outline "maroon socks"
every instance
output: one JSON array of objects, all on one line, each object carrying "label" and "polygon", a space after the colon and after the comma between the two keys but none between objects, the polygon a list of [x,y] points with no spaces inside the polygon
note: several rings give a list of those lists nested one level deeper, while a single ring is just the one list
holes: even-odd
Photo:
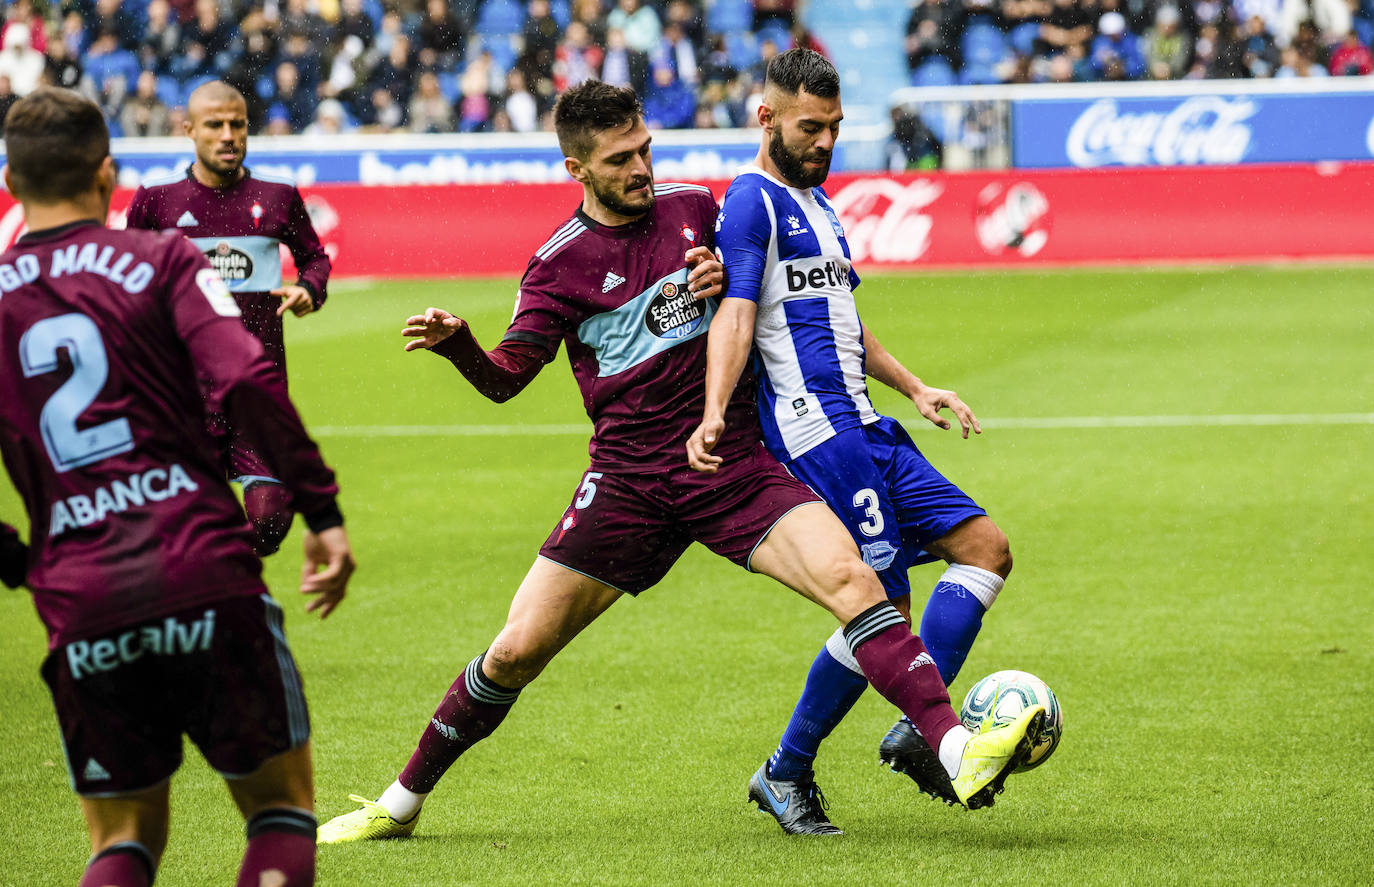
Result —
[{"label": "maroon socks", "polygon": [[423,794],[430,792],[440,778],[462,753],[495,730],[517,699],[519,692],[497,685],[482,673],[483,654],[471,661],[463,673],[452,685],[422,735],[416,750],[398,778],[401,785],[412,792]]}]

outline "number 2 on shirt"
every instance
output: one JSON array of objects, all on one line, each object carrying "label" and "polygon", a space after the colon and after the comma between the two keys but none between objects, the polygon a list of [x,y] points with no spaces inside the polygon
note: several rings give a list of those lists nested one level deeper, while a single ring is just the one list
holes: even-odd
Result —
[{"label": "number 2 on shirt", "polygon": [[30,378],[58,370],[58,349],[66,348],[72,365],[72,375],[47,401],[40,414],[40,429],[47,452],[57,472],[64,472],[134,449],[134,440],[127,418],[114,419],[86,429],[77,429],[77,418],[96,400],[108,377],[108,358],[98,327],[89,317],[77,312],[39,320],[19,340],[19,355],[25,377]]}]

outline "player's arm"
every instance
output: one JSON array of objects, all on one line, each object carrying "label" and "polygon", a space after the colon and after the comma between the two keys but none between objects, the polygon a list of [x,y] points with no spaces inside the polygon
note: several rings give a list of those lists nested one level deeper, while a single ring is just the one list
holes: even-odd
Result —
[{"label": "player's arm", "polygon": [[284,315],[288,310],[297,316],[303,316],[321,308],[327,297],[327,282],[332,266],[329,258],[313,226],[299,191],[294,189],[284,241],[293,257],[298,273],[296,284],[288,284],[270,292],[283,300],[277,312],[278,316]]},{"label": "player's arm", "polygon": [[708,333],[706,380],[706,399],[702,422],[689,438],[686,445],[689,466],[698,471],[713,472],[723,460],[712,453],[725,429],[724,413],[752,349],[758,300],[772,229],[760,196],[743,192],[735,197],[727,195],[725,211],[718,218],[715,239],[718,256],[724,269],[724,293]]},{"label": "player's arm", "polygon": [[187,349],[198,378],[202,380],[209,410],[223,413],[251,447],[260,454],[291,495],[290,508],[303,516],[307,529],[301,592],[313,596],[306,609],[325,617],[341,602],[355,565],[336,496],[338,492],[333,473],[306,432],[297,413],[259,341],[243,328],[236,303],[224,284],[189,242],[181,239],[169,260],[164,279],[169,280],[168,298],[175,327]]},{"label": "player's arm", "polygon": [[151,195],[147,188],[140,186],[135,192],[126,213],[126,227],[130,229],[152,229],[156,227],[152,224],[151,209]]},{"label": "player's arm", "polygon": [[442,309],[431,307],[424,314],[411,316],[401,334],[411,340],[405,344],[405,351],[427,349],[449,360],[480,394],[498,403],[507,401],[525,388],[554,356],[544,345],[509,337],[491,351],[484,350],[464,320]]},{"label": "player's arm", "polygon": [[865,367],[867,375],[902,394],[912,401],[923,417],[942,429],[949,429],[952,425],[939,413],[942,408],[949,408],[959,420],[963,437],[967,438],[970,431],[981,434],[981,426],[971,409],[952,391],[928,386],[887,351],[868,327],[863,327],[863,342],[865,350]]},{"label": "player's arm", "polygon": [[713,319],[708,333],[705,405],[702,422],[689,438],[686,445],[689,466],[698,471],[714,472],[723,460],[711,453],[725,429],[725,411],[752,349],[757,304],[749,299],[731,297],[723,299]]},{"label": "player's arm", "polygon": [[27,572],[28,548],[20,538],[16,529],[0,521],[0,581],[10,588],[17,588],[24,584]]}]

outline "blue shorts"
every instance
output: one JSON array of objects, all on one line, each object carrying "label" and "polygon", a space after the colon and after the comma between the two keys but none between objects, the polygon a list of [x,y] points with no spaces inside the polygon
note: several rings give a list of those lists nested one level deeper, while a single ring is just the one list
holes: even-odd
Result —
[{"label": "blue shorts", "polygon": [[907,568],[939,559],[925,550],[927,544],[943,537],[966,520],[987,514],[971,498],[944,477],[926,460],[899,422],[883,416],[878,422],[840,433],[786,464],[790,471],[819,494],[849,529],[865,560],[878,573],[890,599],[910,594]]}]

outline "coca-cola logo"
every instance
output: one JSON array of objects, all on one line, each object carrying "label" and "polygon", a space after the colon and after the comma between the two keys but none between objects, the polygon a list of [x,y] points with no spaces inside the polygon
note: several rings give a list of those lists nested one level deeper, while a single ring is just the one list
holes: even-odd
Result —
[{"label": "coca-cola logo", "polygon": [[1008,186],[1001,183],[988,184],[978,195],[974,221],[977,237],[984,250],[991,255],[997,256],[1010,252],[1027,257],[1034,256],[1042,250],[1048,241],[1051,227],[1050,207],[1047,197],[1030,182],[1017,182]]},{"label": "coca-cola logo", "polygon": [[886,178],[862,178],[847,184],[829,199],[843,226],[853,262],[868,261],[906,263],[918,261],[929,250],[933,219],[926,211],[944,191],[943,186],[933,181],[921,179],[905,183]]},{"label": "coca-cola logo", "polygon": [[1073,165],[1086,168],[1117,164],[1130,166],[1153,165],[1235,164],[1241,161],[1248,151],[1253,133],[1246,121],[1259,110],[1258,103],[1246,98],[1227,99],[1219,96],[1200,96],[1186,99],[1170,111],[1122,112],[1114,99],[1100,99],[1081,114],[1071,127],[1066,142],[1066,154]]}]

